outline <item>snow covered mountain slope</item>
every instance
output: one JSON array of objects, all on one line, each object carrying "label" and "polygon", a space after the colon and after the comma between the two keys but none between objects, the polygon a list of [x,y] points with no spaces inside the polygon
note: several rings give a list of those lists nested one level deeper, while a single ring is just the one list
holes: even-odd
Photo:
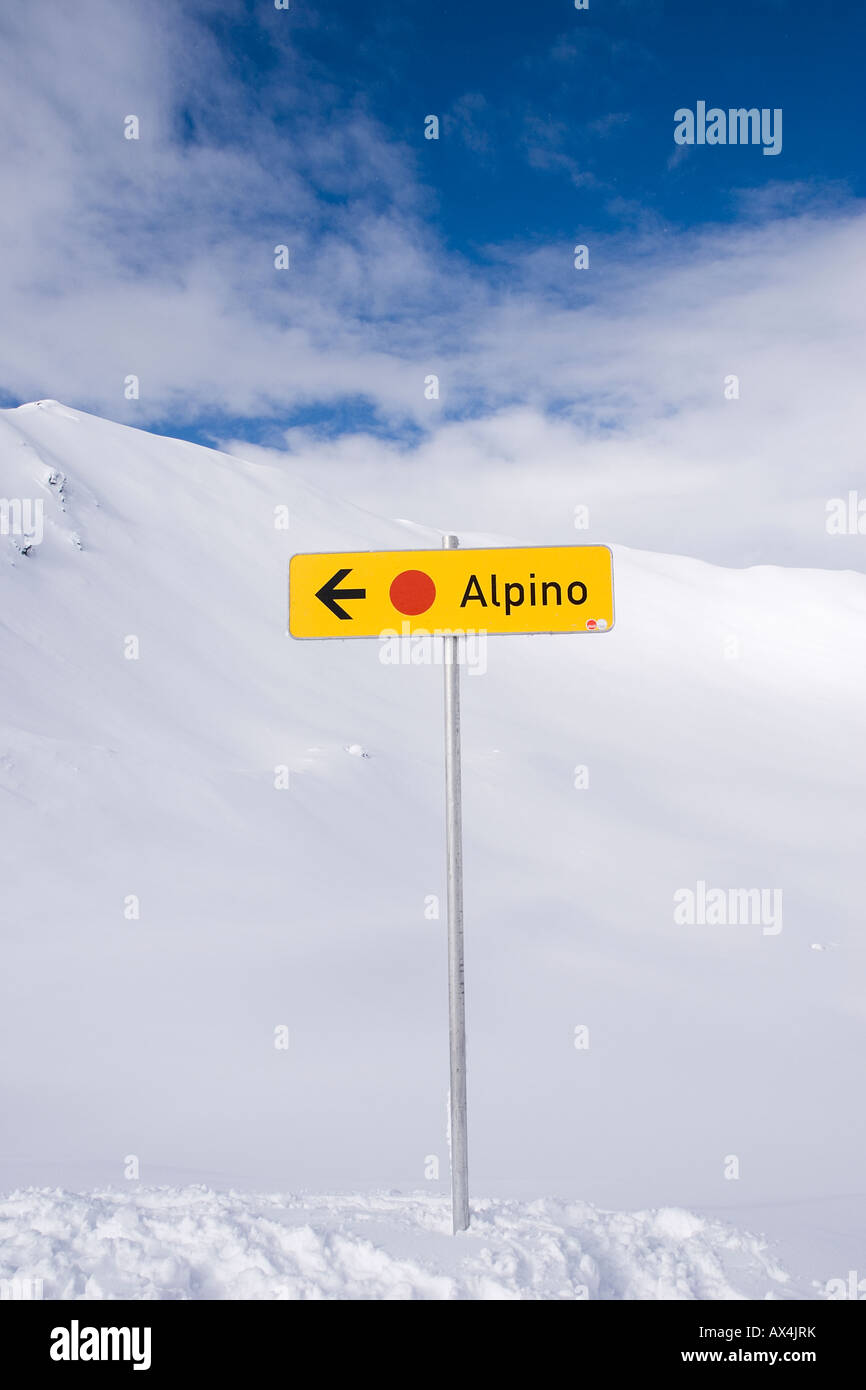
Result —
[{"label": "snow covered mountain slope", "polygon": [[[286,569],[292,551],[413,547],[424,536],[305,480],[299,459],[248,462],[44,402],[0,413],[0,497],[44,502],[44,538],[0,535],[2,694],[0,774],[3,868],[3,1183],[122,1184],[132,1155],[142,1182],[231,1184],[275,1190],[447,1187],[445,921],[429,917],[429,898],[443,893],[441,669],[382,663],[377,642],[296,643],[285,635]],[[807,1273],[826,1280],[862,1260],[864,1123],[859,1095],[866,1028],[862,894],[866,577],[854,572],[734,569],[615,547],[617,628],[605,636],[490,639],[486,672],[463,678],[471,1181],[478,1197],[559,1194],[617,1207],[700,1206],[742,1223],[812,1230]],[[772,918],[742,925],[678,924],[673,895],[702,883],[725,890],[765,889]],[[519,516],[505,543],[616,542],[593,533],[521,534]],[[833,1203],[835,1237],[824,1241],[823,1204]],[[450,516],[415,519],[460,528],[458,498]],[[279,506],[291,513],[289,533],[274,526]]]}]

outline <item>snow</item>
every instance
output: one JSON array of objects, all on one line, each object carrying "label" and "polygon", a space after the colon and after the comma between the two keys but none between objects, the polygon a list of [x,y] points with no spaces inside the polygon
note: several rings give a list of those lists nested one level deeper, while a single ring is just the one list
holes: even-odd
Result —
[{"label": "snow", "polygon": [[78,423],[79,415],[69,409],[54,399],[44,399],[35,402],[27,403],[17,407],[17,413],[24,414],[35,411],[50,411],[54,416]]},{"label": "snow", "polygon": [[[441,528],[462,529],[457,496],[444,516],[418,512],[408,475],[376,511],[368,494],[332,497],[322,467],[307,481],[303,454],[221,454],[42,402],[0,413],[0,497],[44,502],[44,538],[23,555],[20,535],[1,535],[0,843],[4,854],[0,1040],[5,1058],[0,1188],[110,1189],[135,1154],[144,1184],[241,1192],[422,1190],[433,1212],[447,1191],[447,1017],[444,924],[441,668],[381,663],[376,642],[294,642],[285,635],[286,572],[291,552],[438,546]],[[489,639],[485,676],[463,680],[464,808],[471,1193],[477,1201],[519,1202],[530,1224],[535,1201],[591,1202],[604,1211],[690,1209],[704,1225],[694,1240],[715,1241],[718,1220],[761,1231],[796,1278],[825,1281],[861,1267],[866,1221],[861,1063],[866,1043],[862,885],[866,580],[861,573],[760,567],[740,570],[615,546],[617,629],[603,636]],[[783,891],[783,930],[674,923],[673,893],[698,884]],[[615,542],[615,535],[575,534],[569,516],[551,516],[549,533],[525,535],[516,510],[513,533],[483,543]],[[275,508],[287,506],[290,531],[275,526]]]},{"label": "snow", "polygon": [[761,1239],[677,1209],[629,1213],[603,1212],[584,1203],[492,1201],[474,1203],[471,1231],[453,1239],[447,1201],[422,1195],[379,1194],[290,1197],[213,1191],[202,1186],[86,1194],[34,1189],[13,1193],[0,1207],[0,1278],[42,1279],[45,1299],[472,1299],[477,1300],[714,1299],[815,1297],[815,1291],[799,1288],[779,1266]]}]

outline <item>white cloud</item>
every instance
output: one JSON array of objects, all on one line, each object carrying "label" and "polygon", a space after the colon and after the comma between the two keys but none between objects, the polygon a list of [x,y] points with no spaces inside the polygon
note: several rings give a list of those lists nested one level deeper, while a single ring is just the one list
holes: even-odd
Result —
[{"label": "white cloud", "polygon": [[[862,215],[828,219],[795,219],[759,228],[716,230],[683,243],[678,262],[650,245],[637,263],[617,260],[607,272],[605,292],[589,292],[582,308],[567,307],[550,287],[558,277],[545,250],[523,267],[517,287],[486,307],[448,362],[443,382],[478,418],[444,421],[434,402],[429,404],[428,429],[419,443],[388,446],[363,434],[327,442],[295,430],[288,435],[294,466],[312,476],[322,469],[362,504],[443,527],[557,541],[601,540],[694,555],[729,564],[772,562],[863,569],[866,537],[827,535],[826,502],[858,487],[865,500],[859,344],[863,334]],[[574,507],[590,507],[591,531],[574,532]],[[739,399],[725,399],[725,381],[738,377]]]},{"label": "white cloud", "polygon": [[[398,303],[406,320],[433,287],[407,154],[385,139],[362,109],[327,109],[332,93],[309,82],[285,54],[251,103],[205,26],[165,5],[141,11],[92,0],[74,9],[43,1],[3,21],[1,123],[10,134],[1,177],[16,196],[4,199],[2,311],[8,334],[0,369],[7,390],[62,395],[111,414],[123,409],[122,382],[128,371],[142,378],[141,420],[156,418],[170,408],[180,417],[218,406],[239,413],[346,390],[395,397],[384,377],[377,337]],[[289,244],[294,268],[283,275],[274,269],[274,246]],[[130,113],[141,119],[141,140],[124,140],[123,120]],[[196,111],[192,140],[180,133],[187,108]]]}]

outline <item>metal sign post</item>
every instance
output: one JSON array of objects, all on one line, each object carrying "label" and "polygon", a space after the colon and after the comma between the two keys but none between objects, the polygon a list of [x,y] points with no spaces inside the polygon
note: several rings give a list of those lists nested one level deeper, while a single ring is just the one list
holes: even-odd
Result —
[{"label": "metal sign post", "polygon": [[297,639],[395,638],[420,634],[438,636],[443,645],[445,754],[452,1218],[455,1234],[469,1227],[463,911],[460,702],[459,634],[471,631],[494,635],[610,632],[614,623],[612,555],[607,546],[498,547],[460,550],[457,535],[446,534],[442,551],[419,550],[295,554],[289,564],[289,634]]},{"label": "metal sign post", "polygon": [[[464,956],[463,921],[463,877],[459,636],[442,636],[444,679],[447,895],[450,1070],[450,1110],[452,1223],[454,1234],[469,1227]],[[443,548],[456,549],[460,542],[454,534],[443,537]]]}]

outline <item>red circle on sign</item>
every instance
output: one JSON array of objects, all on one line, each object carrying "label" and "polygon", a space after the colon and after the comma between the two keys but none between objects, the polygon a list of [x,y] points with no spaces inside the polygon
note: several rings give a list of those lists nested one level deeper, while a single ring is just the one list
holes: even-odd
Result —
[{"label": "red circle on sign", "polygon": [[433,581],[428,574],[415,570],[408,570],[397,575],[391,584],[389,594],[392,605],[400,612],[409,615],[416,615],[427,611],[432,605],[436,596],[436,590]]}]

